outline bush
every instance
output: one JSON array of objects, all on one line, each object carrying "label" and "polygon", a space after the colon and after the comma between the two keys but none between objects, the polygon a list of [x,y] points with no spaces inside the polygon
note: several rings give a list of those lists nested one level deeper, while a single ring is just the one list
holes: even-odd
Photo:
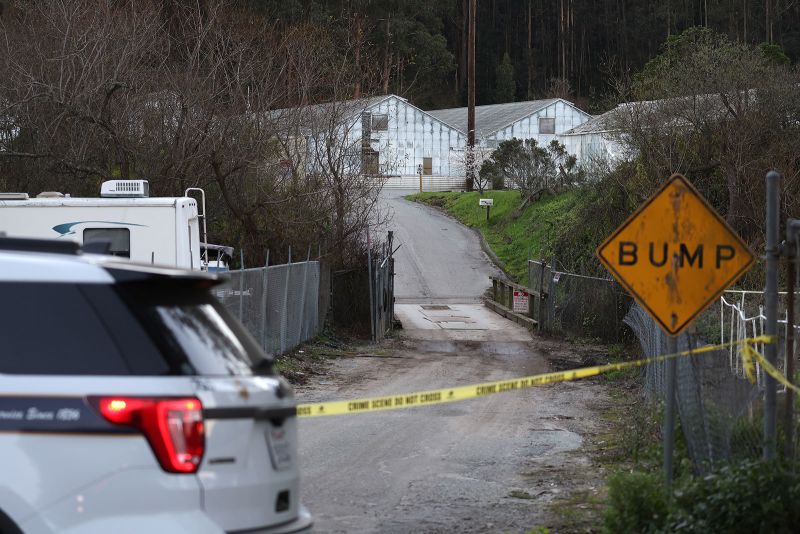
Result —
[{"label": "bush", "polygon": [[492,189],[496,190],[500,190],[505,189],[504,177],[499,174],[493,174],[490,181]]},{"label": "bush", "polygon": [[668,502],[663,487],[663,479],[652,474],[639,472],[615,474],[608,481],[608,505],[605,513],[604,533],[692,533],[723,532],[727,534],[774,533],[779,534],[796,532],[800,523],[800,481],[796,469],[779,462],[766,462],[754,460],[723,466],[711,474],[700,477],[685,477],[677,483],[672,502]]},{"label": "bush", "polygon": [[744,533],[785,533],[796,532],[800,521],[800,478],[784,465],[778,462],[749,461],[733,465],[725,465],[709,476],[693,478],[677,490],[667,526],[669,532],[701,533],[709,532]]},{"label": "bush", "polygon": [[630,473],[617,473],[610,478],[608,484],[608,506],[605,513],[604,522],[604,532],[611,534],[637,533],[652,533],[660,531],[663,527],[666,521],[668,513],[668,505],[661,479],[654,475],[638,472]]}]

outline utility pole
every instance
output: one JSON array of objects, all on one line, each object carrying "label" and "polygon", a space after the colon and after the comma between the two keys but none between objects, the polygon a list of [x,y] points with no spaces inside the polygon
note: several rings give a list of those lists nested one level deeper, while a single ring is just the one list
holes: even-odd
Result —
[{"label": "utility pole", "polygon": [[476,18],[476,4],[477,0],[469,0],[468,25],[468,46],[467,59],[468,81],[468,132],[466,162],[466,181],[471,191],[475,178],[474,174],[475,160],[474,148],[475,142],[475,62]]}]

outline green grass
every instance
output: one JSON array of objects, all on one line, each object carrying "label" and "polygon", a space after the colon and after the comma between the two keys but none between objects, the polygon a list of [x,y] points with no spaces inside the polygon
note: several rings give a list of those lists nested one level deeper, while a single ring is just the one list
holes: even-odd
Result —
[{"label": "green grass", "polygon": [[[508,272],[520,283],[527,284],[527,261],[529,257],[538,258],[542,253],[546,259],[553,253],[552,244],[558,233],[558,228],[567,222],[579,196],[573,191],[551,196],[526,206],[521,213],[518,209],[522,203],[521,193],[514,191],[488,191],[481,195],[477,192],[464,192],[422,193],[408,196],[407,199],[421,202],[441,208],[467,226],[479,229],[483,234],[490,247],[505,265]],[[494,204],[491,209],[489,222],[486,223],[486,209],[478,205],[479,198],[494,198]]]}]

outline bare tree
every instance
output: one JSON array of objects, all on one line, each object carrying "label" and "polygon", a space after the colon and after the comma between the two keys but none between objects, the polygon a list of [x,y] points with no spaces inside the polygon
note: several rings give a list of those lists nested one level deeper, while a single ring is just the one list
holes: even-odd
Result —
[{"label": "bare tree", "polygon": [[[482,194],[491,187],[491,180],[489,176],[479,172],[485,161],[489,158],[492,153],[492,149],[482,145],[476,145],[471,147],[467,144],[463,149],[459,150],[451,151],[450,158],[450,166],[452,175],[468,175],[474,177],[472,186]],[[468,167],[471,167],[471,172],[467,173]]]},{"label": "bare tree", "polygon": [[358,79],[364,90],[380,86],[369,69],[351,69],[353,49],[322,28],[296,27],[280,31],[265,18],[242,12],[229,0],[195,2],[143,0],[139,1],[56,0],[35,2],[11,2],[0,24],[0,172],[8,189],[27,190],[59,189],[79,194],[95,194],[100,180],[117,177],[149,179],[154,194],[175,195],[194,185],[206,188],[212,206],[225,206],[225,212],[211,210],[211,229],[216,238],[245,246],[249,256],[261,257],[268,246],[284,250],[287,243],[299,246],[326,241],[342,263],[349,245],[358,245],[366,231],[379,222],[377,195],[382,183],[379,174],[365,173],[362,140],[353,138],[359,101],[347,102]]},{"label": "bare tree", "polygon": [[127,172],[131,151],[130,127],[138,105],[138,96],[149,91],[150,71],[164,63],[157,52],[163,44],[158,25],[152,22],[156,13],[151,3],[112,4],[80,0],[73,2],[57,0],[52,2],[33,2],[29,4],[12,4],[5,13],[0,28],[3,38],[0,42],[0,116],[9,135],[3,136],[0,154],[3,169],[16,185],[28,188],[44,185],[59,187],[70,185],[81,187],[86,180]]},{"label": "bare tree", "polygon": [[756,48],[733,42],[708,30],[691,30],[678,38],[629,85],[627,94],[634,102],[620,106],[615,114],[615,127],[620,133],[617,141],[631,148],[640,170],[630,185],[640,199],[645,198],[674,171],[686,174],[724,214],[730,224],[747,238],[761,240],[763,216],[763,175],[772,167],[783,172],[787,210],[796,212],[799,207],[796,148],[800,145],[800,132],[797,127],[800,110],[800,97],[796,89],[800,79],[797,69],[775,62]]}]

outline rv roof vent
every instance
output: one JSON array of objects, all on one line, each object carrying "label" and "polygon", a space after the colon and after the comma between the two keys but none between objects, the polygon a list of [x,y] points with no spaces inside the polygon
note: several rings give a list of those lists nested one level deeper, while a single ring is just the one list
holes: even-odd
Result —
[{"label": "rv roof vent", "polygon": [[45,191],[45,192],[38,193],[37,198],[62,198],[65,196],[63,193],[52,191]]},{"label": "rv roof vent", "polygon": [[21,193],[5,192],[7,193],[0,192],[0,200],[28,200],[29,198],[28,193]]},{"label": "rv roof vent", "polygon": [[149,184],[147,180],[112,180],[104,182],[101,187],[101,197],[149,197]]}]

